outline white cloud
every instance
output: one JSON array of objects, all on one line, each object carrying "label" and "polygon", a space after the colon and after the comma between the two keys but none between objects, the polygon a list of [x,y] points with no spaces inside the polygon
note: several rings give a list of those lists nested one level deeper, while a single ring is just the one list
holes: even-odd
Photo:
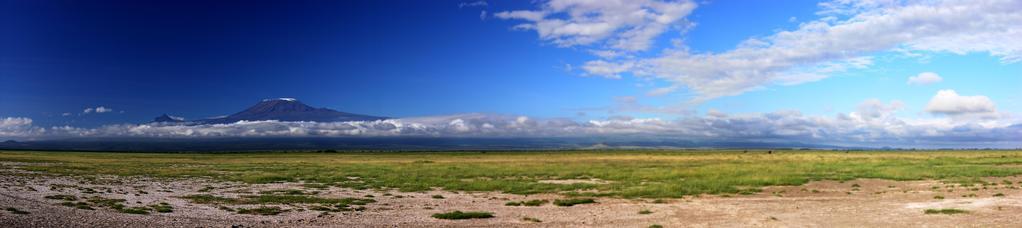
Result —
[{"label": "white cloud", "polygon": [[463,2],[458,5],[460,7],[458,8],[471,7],[484,7],[488,6],[488,3],[485,1],[477,1],[473,2]]},{"label": "white cloud", "polygon": [[619,79],[621,78],[620,74],[629,71],[632,65],[626,63],[622,64],[612,63],[600,60],[595,61],[591,61],[584,64],[581,68],[586,72],[586,75],[594,75],[612,79]]},{"label": "white cloud", "polygon": [[29,118],[17,117],[6,117],[4,118],[0,118],[0,137],[22,137],[28,135],[32,135],[39,134],[42,128],[37,128],[32,126],[33,120]]},{"label": "white cloud", "polygon": [[605,59],[611,59],[619,57],[625,54],[623,53],[618,51],[610,50],[591,50],[590,53]]},{"label": "white cloud", "polygon": [[[695,104],[725,96],[732,96],[775,85],[792,85],[824,79],[836,73],[872,66],[872,56],[883,53],[986,53],[999,58],[1006,63],[1022,62],[1022,42],[1017,41],[1022,35],[1022,1],[1001,0],[869,1],[839,0],[820,4],[820,19],[801,23],[797,29],[777,32],[765,37],[747,39],[730,50],[717,53],[694,53],[682,44],[662,50],[660,55],[647,58],[628,58],[611,61],[604,59],[590,61],[584,64],[585,75],[597,75],[616,79],[625,74],[660,80],[681,87],[694,94],[689,103]],[[530,22],[517,27],[537,31],[542,39],[565,47],[584,45],[608,45],[616,49],[628,51],[649,49],[651,38],[664,32],[659,20],[650,20],[646,17],[631,16],[630,12],[647,10],[644,15],[662,14],[667,16],[669,23],[679,24],[695,6],[690,0],[667,4],[678,10],[657,10],[649,6],[653,1],[585,1],[553,0],[542,5],[539,10],[510,11],[497,14],[500,18],[525,20]]]},{"label": "white cloud", "polygon": [[0,129],[5,129],[21,127],[25,126],[29,126],[31,125],[33,121],[29,118],[13,117],[6,117],[1,119],[0,120]]},{"label": "white cloud", "polygon": [[881,101],[877,99],[868,99],[860,104],[857,108],[857,112],[853,113],[853,115],[857,115],[866,120],[879,119],[885,119],[893,117],[894,112],[903,108],[905,103],[896,100],[889,103],[891,104],[885,104]]},{"label": "white cloud", "polygon": [[995,105],[987,96],[960,96],[955,90],[940,90],[928,103],[925,110],[930,113],[950,115],[987,114],[995,113],[996,111]]},{"label": "white cloud", "polygon": [[676,26],[695,8],[696,4],[689,0],[673,1],[649,0],[608,0],[598,1],[576,0],[552,0],[544,2],[539,10],[523,10],[499,12],[494,15],[498,18],[524,20],[528,22],[515,26],[515,28],[536,31],[542,39],[563,47],[582,45],[602,44],[608,48],[626,51],[641,51],[649,49],[652,45],[654,38]]},{"label": "white cloud", "polygon": [[668,94],[678,89],[678,87],[676,86],[671,86],[667,87],[664,87],[655,89],[647,93],[647,96],[660,96]]},{"label": "white cloud", "polygon": [[73,114],[69,113],[62,113],[62,116],[70,116]]},{"label": "white cloud", "polygon": [[114,110],[110,108],[102,107],[104,106],[100,106],[98,107],[92,108],[88,108],[84,109],[82,113],[86,114],[95,113],[102,113],[113,112]]},{"label": "white cloud", "polygon": [[940,82],[944,79],[937,74],[932,72],[924,72],[914,76],[908,78],[907,84],[912,85],[927,85],[936,83]]}]

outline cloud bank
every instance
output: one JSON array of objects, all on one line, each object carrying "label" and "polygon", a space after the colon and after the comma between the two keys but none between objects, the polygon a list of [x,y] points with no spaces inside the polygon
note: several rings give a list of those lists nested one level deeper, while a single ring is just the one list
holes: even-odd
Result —
[{"label": "cloud bank", "polygon": [[[45,128],[32,125],[32,119],[5,117],[0,124],[0,136],[7,138],[32,139],[91,137],[213,138],[220,137],[387,137],[408,136],[431,137],[541,137],[545,138],[568,137],[598,137],[643,140],[679,140],[713,142],[773,142],[823,144],[850,146],[951,147],[1022,147],[1022,120],[1006,116],[990,119],[975,119],[964,121],[947,118],[917,119],[900,119],[894,115],[903,105],[900,101],[884,102],[872,99],[862,103],[855,112],[838,114],[834,116],[808,116],[796,111],[780,111],[767,113],[727,114],[712,110],[703,115],[673,119],[617,117],[597,120],[580,121],[556,118],[540,119],[523,116],[483,114],[471,114],[365,121],[319,123],[314,122],[242,121],[236,123],[205,125],[143,124],[109,125],[97,128],[55,127]],[[971,106],[950,106],[962,107],[966,110],[982,110]]]}]

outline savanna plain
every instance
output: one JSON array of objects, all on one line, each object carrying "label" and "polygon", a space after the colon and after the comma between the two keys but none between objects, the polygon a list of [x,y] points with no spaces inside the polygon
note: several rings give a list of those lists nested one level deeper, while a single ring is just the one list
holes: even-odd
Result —
[{"label": "savanna plain", "polygon": [[332,152],[124,153],[38,151],[0,151],[0,226],[7,227],[513,227],[853,227],[878,226],[983,227],[1022,227],[1022,209],[1022,151],[836,151],[746,150],[615,150],[587,151]]}]

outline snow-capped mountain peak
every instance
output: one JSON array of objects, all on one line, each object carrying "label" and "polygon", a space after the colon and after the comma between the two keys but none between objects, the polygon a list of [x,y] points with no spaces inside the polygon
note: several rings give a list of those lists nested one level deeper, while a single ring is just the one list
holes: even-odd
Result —
[{"label": "snow-capped mountain peak", "polygon": [[298,100],[294,98],[276,98],[274,99],[264,99],[263,102],[265,102],[277,100],[282,101],[295,102]]}]

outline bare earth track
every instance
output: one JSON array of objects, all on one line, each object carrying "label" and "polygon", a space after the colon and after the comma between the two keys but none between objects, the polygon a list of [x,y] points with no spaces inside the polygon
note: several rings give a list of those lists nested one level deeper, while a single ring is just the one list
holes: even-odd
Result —
[{"label": "bare earth track", "polygon": [[[867,227],[871,226],[990,227],[1022,227],[1017,215],[1022,213],[1022,192],[1018,177],[989,178],[984,181],[1003,184],[964,186],[936,181],[898,181],[863,179],[843,182],[819,181],[799,186],[778,186],[765,188],[762,192],[746,195],[707,195],[655,202],[650,199],[597,198],[597,203],[562,207],[549,204],[538,206],[504,206],[505,202],[539,199],[553,200],[565,197],[553,194],[528,195],[452,192],[444,191],[412,192],[357,190],[334,187],[308,188],[298,183],[252,184],[218,182],[202,179],[160,179],[108,176],[93,178],[54,176],[15,169],[19,163],[4,163],[0,175],[0,206],[26,212],[22,214],[5,211],[0,212],[0,226],[7,227],[356,227],[646,227],[656,223],[665,227]],[[327,213],[306,209],[305,205],[276,205],[287,211],[276,215],[250,215],[231,212],[212,204],[196,204],[180,197],[198,194],[209,194],[229,197],[247,193],[297,188],[323,198],[370,197],[376,202],[364,205],[364,210]],[[95,196],[123,199],[126,207],[144,206],[164,202],[173,207],[173,212],[142,215],[122,213],[109,208],[79,209],[61,205],[61,201],[45,197],[60,194],[86,198]],[[495,217],[490,219],[444,220],[432,218],[431,214],[453,211],[492,211]],[[965,209],[963,214],[925,214],[924,209]],[[235,208],[256,207],[260,205],[235,206]],[[643,210],[649,210],[649,214],[639,214]],[[528,221],[523,218],[532,218],[540,221]]]}]

